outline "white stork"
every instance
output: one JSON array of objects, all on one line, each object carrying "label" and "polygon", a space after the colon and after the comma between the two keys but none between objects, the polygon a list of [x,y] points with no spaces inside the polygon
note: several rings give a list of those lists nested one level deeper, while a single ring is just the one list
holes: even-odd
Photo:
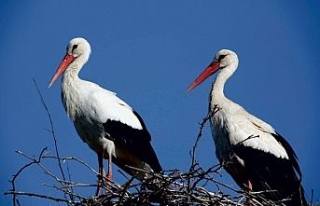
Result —
[{"label": "white stork", "polygon": [[301,184],[301,172],[297,161],[297,157],[294,151],[290,145],[272,126],[247,112],[244,108],[225,97],[224,92],[224,86],[226,82],[237,69],[239,60],[235,52],[225,49],[221,49],[215,56],[213,61],[199,76],[188,89],[190,91],[200,84],[207,78],[220,70],[213,84],[209,97],[209,111],[212,115],[210,118],[211,127],[216,148],[216,154],[219,160],[222,165],[240,187],[253,192],[272,190],[272,192],[268,192],[262,193],[263,197],[275,201],[279,201],[283,199],[289,199],[284,203],[289,206],[307,205],[304,195],[304,191]]},{"label": "white stork", "polygon": [[58,68],[49,85],[49,88],[55,83],[59,76],[63,74],[61,86],[62,96],[62,101],[69,118],[73,121],[75,128],[80,137],[91,149],[95,151],[98,157],[99,171],[99,180],[96,195],[99,194],[100,188],[103,183],[103,158],[108,158],[108,164],[107,179],[112,180],[112,162],[128,173],[140,179],[146,178],[147,174],[143,172],[139,172],[127,166],[138,168],[148,172],[160,172],[162,169],[155,153],[150,143],[151,137],[144,122],[137,112],[132,109],[129,105],[117,97],[115,93],[107,90],[94,83],[80,79],[78,75],[84,64],[88,61],[91,51],[90,43],[83,38],[74,38],[68,43],[66,54]]}]

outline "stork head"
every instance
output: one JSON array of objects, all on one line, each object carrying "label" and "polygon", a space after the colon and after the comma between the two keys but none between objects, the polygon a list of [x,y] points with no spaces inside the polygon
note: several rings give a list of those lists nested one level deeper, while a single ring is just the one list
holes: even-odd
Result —
[{"label": "stork head", "polygon": [[78,60],[77,65],[75,65],[76,68],[81,69],[83,65],[87,62],[91,53],[91,49],[90,45],[86,39],[79,37],[71,40],[68,44],[66,53],[63,59],[57,69],[49,84],[49,87],[51,87],[63,73],[64,73],[71,63],[75,62],[76,64],[76,60]]},{"label": "stork head", "polygon": [[227,78],[233,74],[237,67],[239,61],[236,53],[230,50],[226,49],[222,49],[215,55],[214,59],[205,69],[198,77],[189,87],[187,91],[191,91],[192,90],[199,85],[205,80],[219,70],[224,70],[224,73],[228,76],[225,78]]},{"label": "stork head", "polygon": [[66,51],[67,49],[67,53],[75,58],[76,58],[81,55],[85,55],[87,58],[88,61],[88,58],[91,53],[91,47],[87,40],[81,37],[77,37],[79,38],[74,38],[69,42]]}]

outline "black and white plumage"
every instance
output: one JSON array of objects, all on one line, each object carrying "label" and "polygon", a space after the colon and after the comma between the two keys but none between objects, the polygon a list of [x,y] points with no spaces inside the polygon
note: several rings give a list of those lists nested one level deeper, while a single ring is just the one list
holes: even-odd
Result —
[{"label": "black and white plumage", "polygon": [[147,177],[146,173],[131,169],[127,166],[138,168],[148,172],[160,172],[162,169],[155,153],[150,143],[151,137],[144,122],[137,112],[132,109],[129,105],[117,97],[115,93],[102,88],[98,85],[94,83],[80,79],[78,74],[83,66],[88,60],[91,52],[90,44],[83,38],[74,38],[69,43],[67,47],[67,52],[51,81],[49,87],[63,74],[61,86],[63,105],[69,117],[73,122],[77,132],[83,141],[88,144],[90,148],[96,152],[98,157],[100,178],[97,190],[98,195],[100,188],[98,187],[102,184],[103,170],[103,158],[108,158],[108,178],[112,180],[112,162],[113,162],[128,173],[140,179]]},{"label": "black and white plumage", "polygon": [[200,84],[207,78],[219,70],[221,70],[213,83],[209,98],[209,110],[212,114],[210,119],[211,127],[216,148],[216,154],[220,162],[240,187],[250,191],[259,191],[274,190],[273,192],[263,193],[264,197],[274,201],[278,201],[288,198],[289,200],[283,203],[289,206],[308,205],[304,196],[304,191],[301,184],[301,172],[297,161],[297,157],[294,151],[290,145],[272,126],[247,112],[244,108],[225,97],[224,92],[224,87],[225,83],[237,69],[239,60],[235,52],[226,49],[222,49],[216,54],[213,61],[199,76],[187,90],[190,91]]}]

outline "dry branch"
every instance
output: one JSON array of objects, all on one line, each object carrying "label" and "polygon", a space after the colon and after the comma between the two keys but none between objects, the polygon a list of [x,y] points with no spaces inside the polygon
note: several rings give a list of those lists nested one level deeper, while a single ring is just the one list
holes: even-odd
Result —
[{"label": "dry branch", "polygon": [[[133,177],[128,177],[120,171],[119,172],[128,180],[122,184],[114,182],[109,182],[105,178],[106,186],[103,188],[108,192],[97,197],[86,197],[74,192],[76,187],[91,187],[94,192],[97,183],[88,184],[77,182],[72,182],[70,176],[71,171],[67,166],[67,171],[63,168],[61,162],[74,162],[79,164],[90,171],[95,175],[99,174],[93,168],[84,161],[74,157],[64,157],[60,156],[51,116],[35,80],[33,80],[50,122],[50,132],[54,142],[55,151],[55,155],[46,155],[47,148],[42,149],[37,158],[33,158],[20,151],[16,152],[30,162],[23,166],[12,176],[11,183],[11,189],[5,192],[6,195],[12,195],[12,201],[13,205],[20,205],[19,196],[26,196],[40,198],[58,203],[63,203],[74,206],[79,205],[99,206],[104,205],[193,205],[242,206],[246,204],[248,199],[252,201],[249,203],[253,206],[270,205],[284,205],[282,204],[269,201],[262,198],[261,193],[269,191],[258,192],[249,194],[245,191],[237,190],[232,187],[217,180],[221,176],[219,172],[221,168],[220,164],[212,166],[211,168],[202,168],[196,158],[197,148],[201,138],[203,130],[207,122],[213,114],[219,110],[218,107],[206,116],[199,125],[199,132],[195,142],[190,152],[191,162],[189,170],[186,173],[176,169],[172,170],[165,170],[162,174],[149,173],[150,178],[140,182]],[[20,191],[17,186],[17,180],[24,171],[36,166],[53,180],[51,188],[62,193],[63,198],[59,197],[54,197],[50,195],[33,193],[29,191]],[[58,166],[61,178],[57,175],[51,172],[43,160],[50,161],[54,161]],[[232,196],[227,194],[226,190],[236,194]],[[216,191],[210,191],[206,188],[216,188]],[[135,168],[130,168],[137,170],[141,171],[141,169]],[[248,138],[254,138],[254,136]]]}]

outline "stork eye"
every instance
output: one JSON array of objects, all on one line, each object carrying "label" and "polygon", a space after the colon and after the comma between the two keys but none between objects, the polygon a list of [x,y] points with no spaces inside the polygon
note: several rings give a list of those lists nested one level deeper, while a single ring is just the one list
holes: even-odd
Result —
[{"label": "stork eye", "polygon": [[77,50],[78,45],[73,45],[72,49],[72,53],[76,48]]},{"label": "stork eye", "polygon": [[227,56],[228,55],[220,55],[218,58],[218,60],[219,62]]}]

